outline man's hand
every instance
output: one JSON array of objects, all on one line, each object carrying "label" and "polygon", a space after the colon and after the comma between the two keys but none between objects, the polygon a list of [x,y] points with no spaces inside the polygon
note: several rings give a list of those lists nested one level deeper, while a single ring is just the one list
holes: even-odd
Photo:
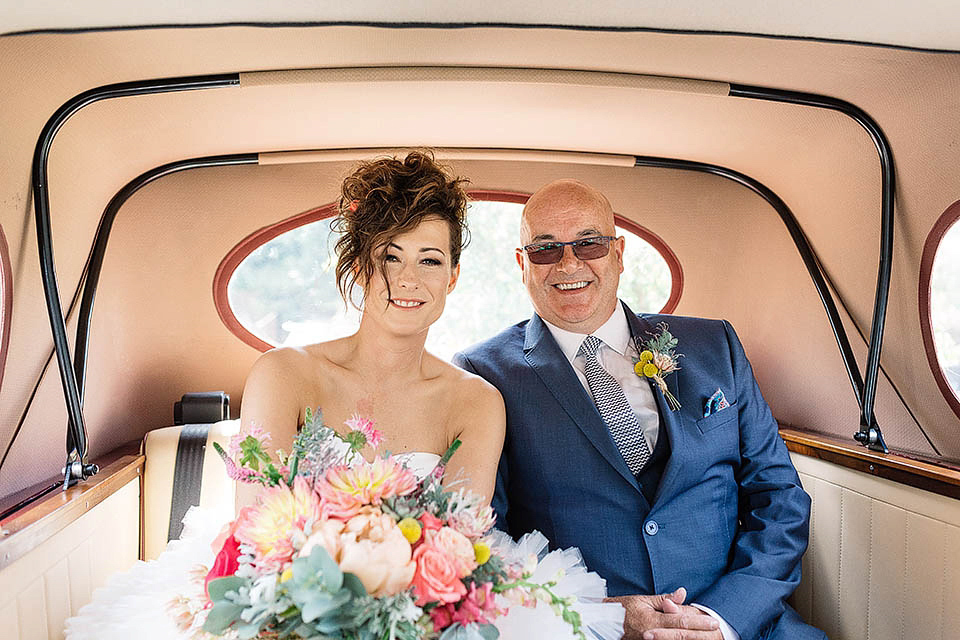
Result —
[{"label": "man's hand", "polygon": [[694,607],[682,605],[686,597],[686,590],[682,586],[673,593],[650,596],[636,595],[608,598],[608,601],[619,602],[626,609],[623,640],[723,640],[717,621],[708,614]]}]

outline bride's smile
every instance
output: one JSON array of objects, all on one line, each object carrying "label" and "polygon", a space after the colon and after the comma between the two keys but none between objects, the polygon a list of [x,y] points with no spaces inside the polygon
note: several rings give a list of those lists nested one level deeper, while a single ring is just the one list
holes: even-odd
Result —
[{"label": "bride's smile", "polygon": [[379,260],[383,268],[375,270],[366,289],[364,315],[361,324],[372,322],[390,331],[406,335],[422,333],[439,318],[443,311],[447,295],[455,288],[459,273],[459,265],[452,267],[450,259],[451,231],[448,222],[436,217],[428,217],[410,231],[397,235],[380,251]]}]

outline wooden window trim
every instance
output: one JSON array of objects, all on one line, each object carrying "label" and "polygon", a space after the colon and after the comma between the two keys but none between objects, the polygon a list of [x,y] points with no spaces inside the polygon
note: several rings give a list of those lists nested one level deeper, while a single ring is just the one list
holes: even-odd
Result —
[{"label": "wooden window trim", "polygon": [[[332,218],[337,212],[336,203],[330,203],[285,219],[257,230],[247,236],[229,251],[218,266],[213,281],[213,300],[218,314],[225,326],[243,342],[262,352],[270,349],[274,346],[257,337],[241,324],[230,307],[227,291],[229,281],[239,264],[258,248],[276,237],[301,226],[317,221]],[[683,272],[678,257],[661,237],[633,221],[615,214],[615,225],[640,237],[658,251],[668,266],[671,276],[671,293],[660,313],[668,314],[673,312],[679,303],[683,288]],[[526,193],[492,190],[469,190],[468,195],[473,200],[525,204],[531,195]]]},{"label": "wooden window trim", "polygon": [[[140,443],[137,441],[124,445],[96,461],[100,468],[99,473],[65,491],[58,489],[0,521],[0,571],[5,568],[65,528],[137,477],[142,478],[145,457],[140,453]],[[50,485],[52,480],[16,493],[0,502],[0,509],[10,506],[41,488]]]},{"label": "wooden window trim", "polygon": [[960,401],[947,380],[937,356],[933,333],[931,311],[931,280],[934,261],[944,235],[956,224],[960,224],[960,200],[948,207],[933,226],[924,244],[921,260],[919,282],[919,302],[920,326],[925,353],[938,387],[953,412],[960,418]]},{"label": "wooden window trim", "polygon": [[1,224],[0,227],[0,389],[3,380],[9,344],[12,319],[13,302],[12,275],[8,244]]},{"label": "wooden window trim", "polygon": [[858,471],[952,498],[960,498],[960,468],[945,466],[942,461],[899,454],[874,452],[853,442],[816,433],[781,426],[780,435],[791,452],[816,458]]}]

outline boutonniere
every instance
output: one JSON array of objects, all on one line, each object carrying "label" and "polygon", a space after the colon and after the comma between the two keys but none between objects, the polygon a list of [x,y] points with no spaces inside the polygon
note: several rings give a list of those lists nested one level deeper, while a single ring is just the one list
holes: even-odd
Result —
[{"label": "boutonniere", "polygon": [[671,410],[678,410],[681,405],[669,390],[664,378],[671,373],[679,369],[678,360],[684,354],[674,353],[679,341],[669,332],[667,323],[657,324],[658,332],[651,334],[651,338],[643,343],[644,350],[638,349],[640,358],[635,361],[634,371],[639,376],[649,378],[654,381],[665,397]]}]

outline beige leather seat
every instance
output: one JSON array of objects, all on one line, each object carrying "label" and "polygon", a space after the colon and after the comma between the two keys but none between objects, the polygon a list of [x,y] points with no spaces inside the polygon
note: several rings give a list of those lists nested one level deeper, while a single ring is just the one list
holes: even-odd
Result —
[{"label": "beige leather seat", "polygon": [[[172,426],[151,431],[144,438],[142,449],[146,459],[145,463],[143,489],[143,559],[148,560],[155,558],[166,548],[173,490],[173,479],[181,426]],[[200,506],[214,510],[225,520],[232,518],[235,510],[236,483],[227,477],[224,465],[212,445],[214,441],[226,448],[230,438],[239,431],[239,420],[226,420],[211,425],[204,452],[200,498]]]}]

